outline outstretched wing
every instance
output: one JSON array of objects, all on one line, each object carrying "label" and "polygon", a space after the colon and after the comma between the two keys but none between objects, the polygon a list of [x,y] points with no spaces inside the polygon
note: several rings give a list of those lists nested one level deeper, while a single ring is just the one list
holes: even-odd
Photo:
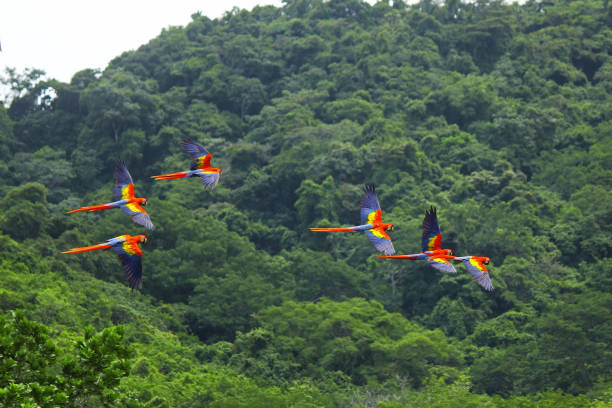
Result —
[{"label": "outstretched wing", "polygon": [[493,288],[488,271],[483,263],[473,258],[461,260],[468,271],[474,278],[478,284],[482,286],[485,290],[489,291],[493,290]]},{"label": "outstretched wing", "polygon": [[365,231],[366,235],[373,244],[377,250],[382,252],[386,255],[393,255],[395,252],[391,239],[385,231],[380,229],[371,229]]},{"label": "outstretched wing", "polygon": [[422,247],[423,252],[437,250],[441,248],[441,234],[437,218],[437,213],[435,208],[431,205],[430,210],[426,210],[425,215],[423,222]]},{"label": "outstretched wing", "polygon": [[118,201],[124,199],[128,199],[134,197],[134,187],[132,178],[130,174],[124,161],[121,160],[115,169],[114,174],[114,180],[113,197],[114,201]]},{"label": "outstretched wing", "polygon": [[214,190],[220,178],[220,174],[216,172],[208,172],[204,171],[201,175],[202,181],[206,188],[210,187],[211,190]]},{"label": "outstretched wing", "polygon": [[361,199],[360,207],[361,224],[372,224],[375,220],[380,222],[382,214],[381,209],[376,193],[374,185],[365,185],[364,190],[363,188],[364,193]]},{"label": "outstretched wing", "polygon": [[445,272],[456,273],[456,270],[452,264],[445,258],[437,257],[434,256],[427,259],[427,263],[428,263],[433,267],[437,269]]},{"label": "outstretched wing", "polygon": [[142,264],[141,260],[142,252],[137,244],[124,241],[112,247],[118,256],[122,264],[124,270],[127,276],[130,288],[135,289],[142,289]]},{"label": "outstretched wing", "polygon": [[128,203],[120,206],[121,210],[126,214],[132,217],[133,221],[140,225],[142,225],[147,228],[151,230],[155,229],[155,228],[149,216],[145,210],[139,204],[135,203]]},{"label": "outstretched wing", "polygon": [[185,138],[181,144],[186,153],[189,154],[192,160],[191,165],[191,170],[202,169],[210,167],[210,163],[212,155],[205,148],[199,144],[188,138]]}]

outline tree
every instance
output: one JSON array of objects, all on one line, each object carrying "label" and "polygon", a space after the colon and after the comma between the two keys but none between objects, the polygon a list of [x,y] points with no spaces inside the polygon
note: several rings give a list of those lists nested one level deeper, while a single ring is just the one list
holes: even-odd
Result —
[{"label": "tree", "polygon": [[46,207],[47,201],[47,189],[41,183],[27,183],[19,187],[13,188],[0,203],[0,208],[4,209],[0,219],[0,229],[5,233],[17,240],[23,240],[27,238],[36,238],[44,231],[49,222],[49,214]]},{"label": "tree", "polygon": [[17,311],[8,316],[0,316],[0,367],[0,401],[5,407],[30,406],[40,406],[45,407],[60,406],[75,407],[93,404],[110,407],[119,401],[120,394],[117,390],[120,379],[129,373],[130,365],[131,349],[123,343],[123,330],[120,326],[106,329],[96,334],[91,327],[86,329],[84,338],[76,340],[72,345],[76,350],[67,350],[60,348],[52,338],[47,327],[27,319],[22,311]]}]

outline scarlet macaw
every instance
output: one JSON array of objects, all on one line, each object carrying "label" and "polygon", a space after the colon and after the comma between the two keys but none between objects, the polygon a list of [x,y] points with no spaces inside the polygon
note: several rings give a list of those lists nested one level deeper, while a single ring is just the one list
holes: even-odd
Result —
[{"label": "scarlet macaw", "polygon": [[418,254],[383,256],[377,256],[381,258],[406,259],[413,260],[424,260],[436,269],[447,272],[456,273],[456,270],[449,260],[454,258],[452,249],[441,249],[441,234],[437,218],[437,211],[432,205],[429,210],[426,210],[423,222],[422,247],[422,252]]},{"label": "scarlet macaw", "polygon": [[385,231],[393,231],[393,224],[382,223],[382,211],[376,194],[374,185],[366,185],[363,190],[364,194],[361,198],[361,207],[360,212],[362,225],[349,227],[331,228],[310,228],[310,230],[318,232],[332,232],[355,231],[364,231],[377,250],[383,252],[388,255],[394,254],[395,252],[391,239]]},{"label": "scarlet macaw", "polygon": [[140,243],[145,243],[147,239],[147,235],[140,235],[132,236],[126,234],[107,240],[106,243],[72,249],[62,252],[64,254],[78,253],[102,249],[112,248],[118,256],[126,273],[130,288],[135,289],[142,289],[142,263],[141,261],[142,251],[138,245]]},{"label": "scarlet macaw", "polygon": [[473,276],[477,283],[483,287],[486,291],[492,291],[493,287],[491,282],[487,268],[484,266],[489,264],[490,258],[486,257],[468,256],[462,257],[454,257],[453,260],[455,262],[462,262],[468,271]]},{"label": "scarlet macaw", "polygon": [[148,201],[146,198],[139,198],[135,197],[133,180],[124,162],[122,161],[116,166],[114,174],[113,202],[105,204],[85,207],[74,210],[68,211],[67,214],[84,211],[90,212],[115,208],[120,208],[126,214],[132,217],[132,220],[138,224],[142,225],[151,230],[155,228],[149,216],[142,206],[146,205]]},{"label": "scarlet macaw", "polygon": [[218,182],[222,171],[220,168],[214,168],[210,166],[211,159],[212,155],[204,147],[188,138],[185,138],[181,144],[186,153],[190,155],[192,159],[190,171],[180,172],[162,175],[152,176],[153,180],[161,180],[200,176],[205,187],[205,188],[210,187],[211,191],[214,189]]}]

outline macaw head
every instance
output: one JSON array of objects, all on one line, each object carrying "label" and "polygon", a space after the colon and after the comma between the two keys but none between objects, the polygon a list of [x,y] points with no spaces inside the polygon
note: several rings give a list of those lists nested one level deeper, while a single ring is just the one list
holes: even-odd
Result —
[{"label": "macaw head", "polygon": [[471,257],[474,259],[484,264],[484,265],[488,265],[490,261],[490,258],[488,257]]},{"label": "macaw head", "polygon": [[394,227],[394,224],[383,224],[383,226],[384,230],[393,231]]},{"label": "macaw head", "polygon": [[142,198],[139,200],[141,205],[146,206],[148,202],[148,199],[146,198]]},{"label": "macaw head", "polygon": [[454,256],[454,251],[451,249],[445,249],[443,250],[446,255],[450,256]]},{"label": "macaw head", "polygon": [[137,238],[138,238],[138,242],[142,243],[146,243],[147,241],[147,236],[143,234],[142,235],[138,235]]}]

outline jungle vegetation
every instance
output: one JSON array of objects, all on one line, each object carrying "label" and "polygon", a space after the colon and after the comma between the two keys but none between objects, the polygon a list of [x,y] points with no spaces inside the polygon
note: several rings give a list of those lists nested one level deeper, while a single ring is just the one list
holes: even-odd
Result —
[{"label": "jungle vegetation", "polygon": [[[285,0],[283,7],[256,7],[251,11],[235,9],[215,21],[196,12],[186,27],[169,27],[141,48],[118,55],[102,72],[90,69],[75,73],[69,84],[46,78],[41,70],[7,71],[1,80],[12,90],[0,112],[0,403],[8,407],[100,406],[149,407],[603,407],[612,403],[612,4],[602,0],[529,0],[520,5],[494,0],[367,3],[361,0]],[[418,252],[424,209],[437,206],[444,246],[461,255],[488,255],[495,292],[484,292],[461,266],[457,275],[443,274],[425,264],[377,259],[369,241],[361,234],[314,234],[307,227],[357,224],[362,184],[375,182],[386,221],[397,225],[391,236],[398,252]],[[157,229],[148,234],[119,211],[65,215],[72,208],[111,201],[112,172],[120,157],[125,160]],[[121,234],[145,232],[151,238],[143,248],[144,290],[131,293],[117,257],[107,251],[67,256],[61,250],[98,243]],[[196,180],[152,182],[148,176],[185,168],[189,161],[178,143],[188,136],[210,149],[214,165],[224,169],[220,184],[211,194]]]}]

